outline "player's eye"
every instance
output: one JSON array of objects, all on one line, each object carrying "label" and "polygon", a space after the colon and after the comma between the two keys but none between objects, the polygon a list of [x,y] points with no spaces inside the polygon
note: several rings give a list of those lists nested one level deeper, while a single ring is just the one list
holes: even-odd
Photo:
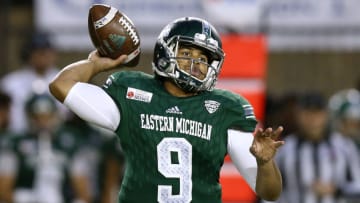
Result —
[{"label": "player's eye", "polygon": [[207,57],[206,56],[202,56],[198,58],[200,59],[199,60],[202,62],[203,62],[207,63],[208,61]]},{"label": "player's eye", "polygon": [[181,53],[181,56],[187,57],[190,57],[191,56],[190,51],[186,50],[182,50],[184,51],[181,51],[180,55]]}]

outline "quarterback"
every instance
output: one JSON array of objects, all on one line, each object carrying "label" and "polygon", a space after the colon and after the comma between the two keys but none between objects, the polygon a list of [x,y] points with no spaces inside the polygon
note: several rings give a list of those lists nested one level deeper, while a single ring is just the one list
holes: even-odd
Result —
[{"label": "quarterback", "polygon": [[118,202],[140,202],[181,203],[196,202],[217,203],[221,202],[221,186],[219,182],[220,170],[226,155],[230,155],[239,172],[260,198],[267,200],[276,200],[280,194],[282,186],[281,175],[273,159],[277,150],[285,142],[276,140],[282,131],[282,126],[275,130],[268,128],[264,130],[259,128],[255,131],[257,122],[251,105],[242,97],[228,91],[214,88],[224,59],[224,55],[220,38],[215,28],[206,21],[198,18],[187,17],[174,20],[162,30],[155,44],[152,67],[155,75],[132,71],[120,71],[111,75],[102,87],[89,84],[90,79],[100,72],[112,69],[125,62],[127,56],[123,55],[114,60],[106,57],[100,57],[97,51],[92,51],[87,59],[78,61],[65,67],[50,84],[50,91],[56,98],[85,120],[114,131],[120,139],[126,160],[126,167]]}]

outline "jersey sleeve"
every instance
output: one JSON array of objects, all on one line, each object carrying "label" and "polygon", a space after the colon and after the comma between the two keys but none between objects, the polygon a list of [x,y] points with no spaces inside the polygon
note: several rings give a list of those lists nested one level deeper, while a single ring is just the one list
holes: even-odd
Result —
[{"label": "jersey sleeve", "polygon": [[[124,83],[126,76],[126,75],[125,71],[119,71],[121,72],[116,72],[110,75],[102,86],[102,88],[113,100],[117,106],[122,117],[126,117],[127,112],[126,110],[126,106],[127,104],[125,100],[124,93],[125,93],[127,88],[125,83],[124,85]],[[115,133],[117,130],[116,128]]]},{"label": "jersey sleeve", "polygon": [[122,106],[124,101],[123,98],[123,93],[126,92],[127,88],[129,81],[128,83],[130,73],[126,71],[120,71],[110,75],[102,86],[103,90],[109,95],[110,95],[120,108],[120,103]]},{"label": "jersey sleeve", "polygon": [[[131,113],[130,111],[129,113],[129,103],[127,97],[129,86],[133,84],[134,82],[138,80],[138,78],[136,74],[132,71],[120,71],[114,73],[108,77],[106,81],[102,86],[103,90],[111,97],[117,106],[120,112],[121,117],[124,118],[128,118]],[[122,119],[122,120],[119,125],[115,131],[116,132],[118,131],[121,125],[126,126],[128,121],[126,120],[128,119]]]},{"label": "jersey sleeve", "polygon": [[117,73],[110,75],[102,86],[102,90],[103,88],[110,96],[115,97],[115,96],[117,93],[117,87],[116,80],[118,73]]},{"label": "jersey sleeve", "polygon": [[253,107],[246,99],[241,96],[236,94],[229,95],[230,101],[226,107],[226,114],[229,119],[228,124],[231,129],[236,129],[245,132],[253,132],[255,129],[257,122],[257,120],[255,116]]},{"label": "jersey sleeve", "polygon": [[255,157],[251,154],[249,149],[251,146],[253,141],[253,137],[252,133],[247,132],[247,133],[235,130],[228,130],[228,142],[227,149],[232,161],[237,169],[244,178],[254,192],[256,187],[257,169],[257,165]]},{"label": "jersey sleeve", "polygon": [[120,120],[120,113],[117,106],[112,98],[103,90],[97,86],[91,84],[78,82],[73,86],[64,100],[64,104],[82,119],[107,129],[111,130],[115,130],[119,124]]}]

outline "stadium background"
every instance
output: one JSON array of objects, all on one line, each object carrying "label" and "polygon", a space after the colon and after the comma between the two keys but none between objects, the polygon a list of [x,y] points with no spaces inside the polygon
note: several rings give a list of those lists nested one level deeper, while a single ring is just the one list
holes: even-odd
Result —
[{"label": "stadium background", "polygon": [[[342,89],[360,86],[360,13],[355,10],[360,7],[360,2],[356,0],[323,0],[319,1],[303,0],[210,0],[193,1],[189,0],[176,1],[154,0],[93,1],[87,0],[76,1],[66,0],[2,0],[0,8],[0,76],[21,67],[20,53],[22,44],[26,34],[38,28],[51,32],[54,36],[53,40],[57,46],[59,54],[58,66],[62,67],[71,62],[86,57],[92,46],[87,34],[87,10],[92,3],[108,3],[125,12],[134,22],[142,36],[143,51],[140,63],[135,69],[151,73],[152,45],[160,29],[169,21],[181,15],[189,15],[203,17],[213,23],[227,41],[228,49],[233,51],[227,53],[229,58],[239,56],[240,60],[226,66],[223,70],[231,70],[221,76],[220,86],[232,88],[240,93],[245,93],[258,110],[257,116],[263,119],[265,115],[265,98],[269,96],[278,97],[291,92],[302,92],[312,90],[318,90],[328,96]],[[94,83],[100,83],[108,73],[104,73],[94,79]],[[229,199],[233,198],[230,193]],[[251,63],[255,60],[256,64]]]}]

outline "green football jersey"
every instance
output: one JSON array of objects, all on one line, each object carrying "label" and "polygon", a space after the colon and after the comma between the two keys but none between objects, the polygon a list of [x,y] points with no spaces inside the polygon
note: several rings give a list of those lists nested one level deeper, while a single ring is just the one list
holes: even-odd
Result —
[{"label": "green football jersey", "polygon": [[145,73],[132,71],[123,71],[112,74],[104,85],[104,89],[114,100],[121,112],[121,120],[116,132],[120,138],[126,161],[126,168],[119,196],[119,202],[123,203],[146,202],[197,202],[216,203],[221,202],[221,187],[219,183],[220,170],[227,152],[227,130],[233,128],[248,132],[253,132],[257,123],[251,106],[243,97],[224,90],[216,89],[210,92],[206,92],[190,97],[174,97],[166,91],[160,81]]},{"label": "green football jersey", "polygon": [[[40,139],[39,136],[32,133],[25,134],[21,136],[12,137],[8,149],[15,155],[18,165],[15,184],[15,188],[30,189],[34,188],[36,183],[49,180],[41,178],[43,177],[47,178],[46,174],[51,176],[53,182],[58,181],[59,188],[62,188],[62,192],[66,200],[72,198],[72,191],[70,191],[68,183],[70,185],[68,170],[69,164],[71,160],[76,154],[78,149],[84,145],[85,135],[82,135],[83,131],[82,130],[63,125],[56,129],[51,140],[45,141],[45,139]],[[42,155],[42,159],[40,154],[48,154],[51,150],[52,158],[44,160],[48,155]]]},{"label": "green football jersey", "polygon": [[[16,157],[18,164],[17,176],[16,181],[15,188],[33,188],[39,167],[40,161],[40,151],[44,151],[41,153],[50,153],[47,151],[45,152],[41,147],[40,140],[38,136],[30,133],[20,136],[14,137],[11,141],[12,151]],[[54,136],[51,140],[49,144],[51,145],[51,151],[54,155],[55,158],[52,159],[51,164],[55,166],[56,164],[56,169],[60,171],[58,179],[63,180],[66,170],[67,162],[73,154],[75,150],[76,143],[74,139],[77,136],[74,132],[64,128],[59,128]],[[41,169],[48,170],[44,168],[46,167],[41,167]]]},{"label": "green football jersey", "polygon": [[13,137],[21,136],[16,134],[15,134],[11,132],[7,131],[0,130],[0,154],[2,151],[9,150],[12,148],[11,140],[13,139]]}]

